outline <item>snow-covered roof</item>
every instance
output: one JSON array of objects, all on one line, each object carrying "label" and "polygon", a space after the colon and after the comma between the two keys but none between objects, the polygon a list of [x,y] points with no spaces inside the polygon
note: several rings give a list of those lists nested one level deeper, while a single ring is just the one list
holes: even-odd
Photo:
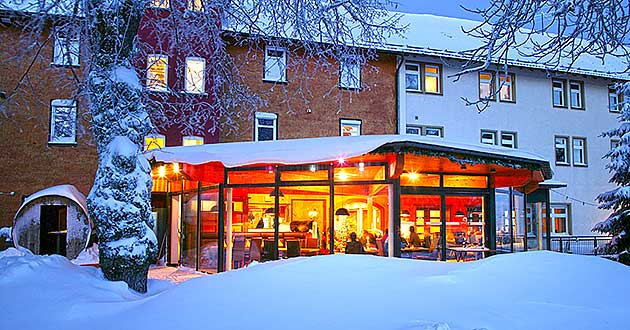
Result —
[{"label": "snow-covered roof", "polygon": [[88,215],[87,205],[86,201],[86,197],[75,187],[72,185],[65,184],[67,185],[60,185],[47,188],[34,193],[27,197],[17,211],[16,216],[20,213],[22,209],[30,203],[30,202],[43,197],[54,196],[58,196],[67,198],[79,205],[86,215]]},{"label": "snow-covered roof", "polygon": [[[469,59],[464,52],[477,48],[482,44],[482,40],[466,34],[464,30],[468,31],[479,25],[480,22],[470,20],[423,14],[400,13],[400,25],[407,26],[407,31],[401,36],[395,35],[390,37],[386,42],[388,49],[409,54],[425,55],[461,59]],[[599,58],[586,54],[581,54],[571,68],[567,68],[569,59],[565,58],[560,62],[561,67],[548,67],[543,60],[536,63],[512,49],[508,56],[510,65],[540,69],[549,69],[573,73],[618,79],[630,79],[630,74],[620,74],[628,69],[628,62],[617,57],[606,56],[604,62]],[[537,34],[532,37],[540,42],[546,38],[544,34]],[[531,47],[531,42],[527,42],[524,47]],[[524,33],[521,38],[525,40]]]},{"label": "snow-covered roof", "polygon": [[374,151],[383,146],[393,143],[410,143],[423,149],[441,151],[447,150],[454,153],[474,154],[517,161],[536,163],[548,168],[548,161],[543,157],[535,153],[519,149],[514,149],[483,144],[470,144],[458,142],[436,137],[411,135],[362,135],[364,136],[340,137],[342,136],[268,141],[223,143],[192,146],[183,146],[154,149],[148,152],[147,157],[159,162],[176,162],[197,165],[214,162],[218,162],[229,168],[257,164],[273,164],[290,165],[329,162],[335,161],[341,158],[347,159],[364,155]]}]

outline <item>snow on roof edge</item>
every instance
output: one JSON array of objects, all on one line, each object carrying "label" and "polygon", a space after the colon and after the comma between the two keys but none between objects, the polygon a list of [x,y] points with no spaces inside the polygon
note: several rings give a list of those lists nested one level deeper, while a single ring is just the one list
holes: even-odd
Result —
[{"label": "snow on roof edge", "polygon": [[70,199],[79,205],[85,213],[89,221],[89,214],[87,208],[86,198],[75,186],[67,184],[62,185],[53,186],[36,192],[28,196],[21,205],[16,213],[15,212],[14,220],[26,205],[35,200],[42,197],[51,196],[58,196]]}]

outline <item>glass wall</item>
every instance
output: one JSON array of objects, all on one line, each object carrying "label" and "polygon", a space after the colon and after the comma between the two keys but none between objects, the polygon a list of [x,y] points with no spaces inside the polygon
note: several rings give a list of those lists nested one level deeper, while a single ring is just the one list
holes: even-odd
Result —
[{"label": "glass wall", "polygon": [[181,264],[190,268],[197,269],[197,236],[198,212],[197,214],[198,207],[197,190],[189,192],[185,192],[183,195],[182,217],[181,230]]},{"label": "glass wall", "polygon": [[514,252],[525,251],[526,224],[525,217],[525,198],[523,193],[513,190],[513,204],[514,210],[513,210],[515,218],[514,220],[515,224],[514,233]]},{"label": "glass wall", "polygon": [[401,195],[401,213],[400,217],[401,221],[400,231],[402,244],[401,251],[402,257],[430,260],[439,260],[439,253],[442,221],[441,220],[441,197],[438,195]]},{"label": "glass wall", "polygon": [[483,196],[446,196],[445,212],[446,224],[446,244],[448,251],[447,256],[447,260],[453,259],[458,261],[473,260],[482,258],[482,250],[486,245],[485,205]]},{"label": "glass wall", "polygon": [[199,270],[207,272],[217,272],[219,263],[218,254],[218,220],[219,216],[218,193],[218,189],[214,187],[212,188],[204,188],[200,195],[200,202],[201,206],[200,217],[201,221],[199,234],[200,238],[200,242],[199,251],[200,251]]}]

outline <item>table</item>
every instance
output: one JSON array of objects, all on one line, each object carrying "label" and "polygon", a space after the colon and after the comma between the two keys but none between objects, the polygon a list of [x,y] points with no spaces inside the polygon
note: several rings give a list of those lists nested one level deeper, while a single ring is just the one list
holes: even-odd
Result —
[{"label": "table", "polygon": [[465,261],[468,254],[469,253],[476,253],[475,258],[475,260],[478,260],[478,253],[484,254],[485,253],[496,252],[496,250],[494,250],[481,246],[473,246],[471,247],[447,247],[447,249],[453,252],[457,261]]},{"label": "table", "polygon": [[408,256],[408,258],[414,258],[414,253],[419,252],[428,252],[430,251],[429,248],[423,247],[406,247],[401,249],[401,257],[403,257],[402,254],[407,254]]}]

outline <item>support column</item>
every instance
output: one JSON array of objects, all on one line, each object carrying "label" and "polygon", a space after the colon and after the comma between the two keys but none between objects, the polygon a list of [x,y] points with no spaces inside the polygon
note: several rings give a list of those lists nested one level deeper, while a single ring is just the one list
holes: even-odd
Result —
[{"label": "support column", "polygon": [[394,184],[390,184],[388,187],[388,220],[389,218],[388,225],[388,248],[386,253],[388,257],[395,257],[394,247],[395,245],[394,240],[395,234],[394,213],[395,215],[394,206],[394,199],[396,198],[394,194]]},{"label": "support column", "polygon": [[232,192],[232,188],[226,188],[226,203],[227,201],[226,210],[226,215],[225,219],[226,225],[226,261],[225,270],[227,271],[232,270],[233,260],[233,239],[232,228],[233,230],[232,221],[232,213],[233,205]]},{"label": "support column", "polygon": [[550,190],[546,189],[545,195],[545,199],[546,211],[545,209],[546,217],[546,248],[547,250],[551,250],[551,217],[550,196]]},{"label": "support column", "polygon": [[510,247],[510,252],[514,252],[514,231],[513,229],[515,225],[517,219],[516,215],[514,211],[514,198],[513,189],[511,186],[509,189],[509,225]]},{"label": "support column", "polygon": [[222,273],[225,269],[224,266],[225,264],[224,259],[225,261],[224,254],[225,228],[224,224],[225,222],[225,207],[224,184],[219,184],[219,192],[218,205],[217,207],[219,212],[217,233],[218,233],[217,251],[218,256],[217,271]]}]

